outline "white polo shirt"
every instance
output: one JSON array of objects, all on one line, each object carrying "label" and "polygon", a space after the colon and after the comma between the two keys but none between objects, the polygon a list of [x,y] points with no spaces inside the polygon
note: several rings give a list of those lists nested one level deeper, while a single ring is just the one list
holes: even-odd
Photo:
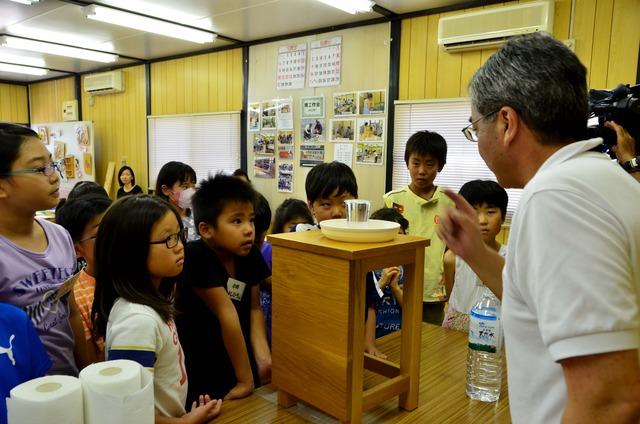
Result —
[{"label": "white polo shirt", "polygon": [[570,144],[559,150],[546,161],[525,188],[511,227],[504,271],[503,317],[508,369],[510,409],[514,423],[559,423],[568,400],[560,360],[571,357],[640,348],[640,184],[605,155],[589,150],[601,143],[600,138]]}]

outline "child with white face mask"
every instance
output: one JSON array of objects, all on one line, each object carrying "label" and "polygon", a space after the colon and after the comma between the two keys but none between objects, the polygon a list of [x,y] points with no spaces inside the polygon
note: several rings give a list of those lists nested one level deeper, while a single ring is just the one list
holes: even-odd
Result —
[{"label": "child with white face mask", "polygon": [[176,206],[180,214],[185,229],[187,233],[187,241],[198,240],[199,236],[196,230],[191,212],[191,198],[195,192],[196,174],[192,167],[184,163],[176,161],[172,161],[165,164],[160,170],[157,177],[155,194],[163,198]]}]

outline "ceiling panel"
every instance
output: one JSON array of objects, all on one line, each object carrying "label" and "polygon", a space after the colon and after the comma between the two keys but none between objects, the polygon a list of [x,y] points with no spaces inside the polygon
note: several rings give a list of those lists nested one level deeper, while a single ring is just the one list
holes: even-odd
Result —
[{"label": "ceiling panel", "polygon": [[468,3],[468,0],[375,0],[376,4],[398,14],[401,14],[441,7],[464,3]]},{"label": "ceiling panel", "polygon": [[49,79],[58,77],[63,76],[72,76],[64,73],[49,71],[48,75],[42,76],[38,76],[19,74],[12,73],[0,71],[0,80],[12,81],[19,82],[34,82],[45,79]]},{"label": "ceiling panel", "polygon": [[374,12],[352,15],[313,0],[277,0],[262,2],[258,5],[246,8],[239,8],[232,11],[220,13],[213,16],[213,26],[214,30],[230,37],[247,41],[280,35],[366,20],[380,17],[380,15]]},{"label": "ceiling panel", "polygon": [[[218,32],[221,36],[214,44],[198,44],[86,19],[83,15],[81,7],[71,1],[53,0],[43,0],[31,6],[21,4],[6,0],[0,0],[0,34],[11,34],[74,45],[85,45],[90,42],[92,48],[130,57],[124,58],[113,64],[107,64],[39,53],[21,52],[22,55],[44,59],[48,68],[80,73],[101,69],[111,66],[137,63],[133,58],[147,60],[191,53],[212,48],[232,45],[233,41],[225,40],[222,36],[244,41],[251,41],[298,32],[357,22],[382,17],[374,12],[352,15],[326,5],[315,0],[183,0],[179,2],[175,0],[103,0],[99,3]],[[460,3],[467,0],[376,0],[377,4],[396,13],[405,13]],[[0,73],[0,79],[26,81],[64,75],[52,72],[46,77],[34,77],[5,73]],[[88,0],[82,0],[86,3],[93,3]]]}]

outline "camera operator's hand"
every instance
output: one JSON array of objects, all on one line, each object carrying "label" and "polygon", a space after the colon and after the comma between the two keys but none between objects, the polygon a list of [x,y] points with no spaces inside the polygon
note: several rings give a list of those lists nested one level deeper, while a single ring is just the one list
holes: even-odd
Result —
[{"label": "camera operator's hand", "polygon": [[616,155],[617,160],[621,164],[630,160],[636,157],[637,152],[635,152],[635,139],[628,133],[626,129],[613,121],[605,121],[605,126],[615,131],[617,139],[617,143],[610,148]]}]

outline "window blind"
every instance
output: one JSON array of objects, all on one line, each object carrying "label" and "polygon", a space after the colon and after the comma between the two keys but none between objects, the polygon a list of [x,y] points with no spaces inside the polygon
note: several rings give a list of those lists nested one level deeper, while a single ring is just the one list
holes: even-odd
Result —
[{"label": "window blind", "polygon": [[[436,177],[435,184],[453,190],[457,192],[464,183],[476,179],[488,179],[496,181],[496,177],[486,165],[479,154],[477,144],[467,140],[461,130],[468,124],[471,113],[470,101],[466,99],[450,99],[448,100],[420,101],[401,101],[395,103],[395,116],[392,185],[393,189],[400,188],[409,184],[411,180],[404,159],[404,153],[407,140],[414,133],[421,130],[435,131],[444,137],[447,142],[448,151],[446,164],[442,172]],[[507,211],[506,223],[509,223],[520,199],[522,189],[507,189],[509,200]]]},{"label": "window blind", "polygon": [[198,180],[202,179],[221,171],[231,173],[240,166],[240,112],[226,112],[222,113],[185,115],[148,116],[149,140],[149,184],[151,188],[155,187],[157,175],[161,167],[169,161],[179,161],[188,164],[195,170]]}]

